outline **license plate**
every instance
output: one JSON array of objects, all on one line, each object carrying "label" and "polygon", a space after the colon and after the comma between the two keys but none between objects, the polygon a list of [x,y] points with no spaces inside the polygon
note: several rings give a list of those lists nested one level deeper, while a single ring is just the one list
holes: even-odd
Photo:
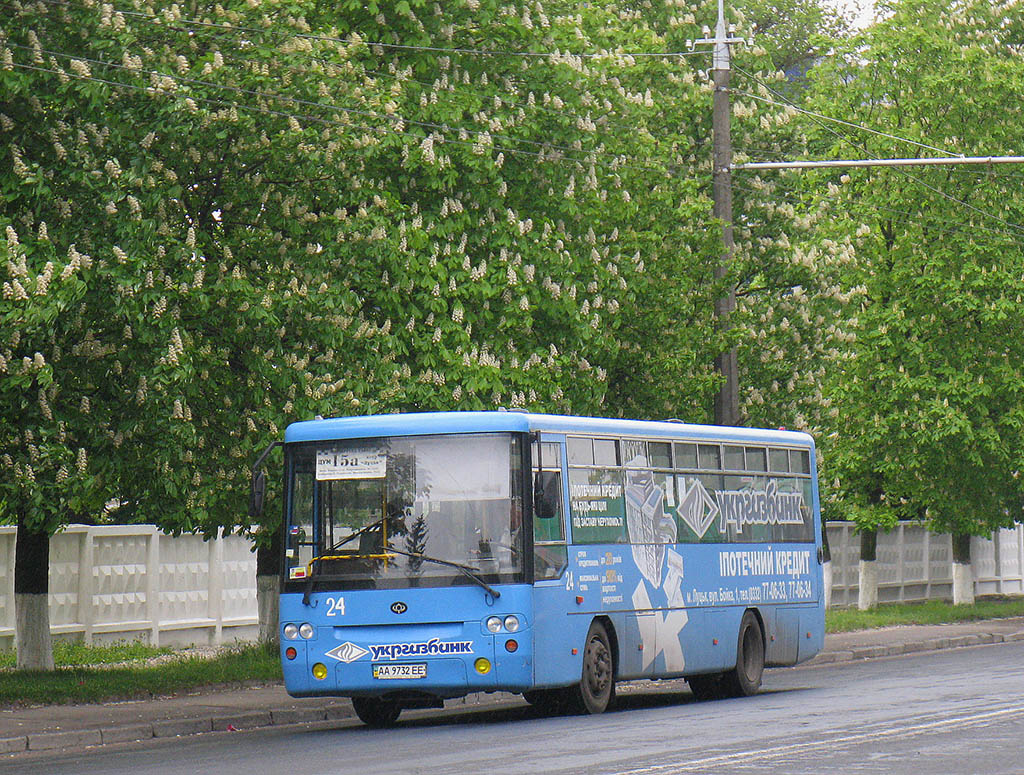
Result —
[{"label": "license plate", "polygon": [[373,665],[373,677],[376,679],[418,679],[426,677],[426,671],[427,667],[426,663],[420,663],[416,664],[395,664]]}]

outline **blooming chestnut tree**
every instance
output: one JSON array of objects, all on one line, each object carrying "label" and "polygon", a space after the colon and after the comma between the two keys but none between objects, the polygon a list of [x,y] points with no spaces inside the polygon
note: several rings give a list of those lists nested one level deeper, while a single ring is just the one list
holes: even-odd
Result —
[{"label": "blooming chestnut tree", "polygon": [[[173,532],[249,528],[244,506],[249,462],[292,419],[320,414],[507,405],[598,411],[619,352],[616,317],[645,275],[644,249],[657,244],[652,213],[635,229],[649,137],[641,131],[617,146],[605,117],[643,128],[654,105],[603,72],[629,71],[631,62],[614,54],[599,68],[574,55],[494,58],[405,48],[411,42],[532,52],[613,45],[613,40],[592,41],[576,14],[548,18],[541,8],[467,2],[451,13],[416,2],[383,11],[366,5],[323,16],[312,6],[285,16],[243,4],[144,6],[16,4],[0,26],[0,128],[10,163],[0,177],[3,194],[3,325],[11,333],[0,345],[2,409],[0,503],[19,528],[18,588],[35,602],[23,621],[46,624],[46,539],[60,525],[116,509],[119,518],[152,521]],[[44,635],[34,640],[19,625],[21,655],[46,655]],[[663,189],[655,205],[673,200]]]},{"label": "blooming chestnut tree", "polygon": [[[845,282],[861,291],[852,326],[851,358],[836,372],[826,393],[843,415],[829,446],[840,492],[867,531],[896,516],[926,519],[935,531],[953,533],[955,569],[968,565],[970,539],[1020,519],[1023,491],[1020,478],[1024,403],[1021,338],[1024,261],[1021,238],[1024,215],[1017,171],[963,168],[859,171],[815,178],[828,194],[822,198],[837,230],[857,235],[856,259],[843,267]],[[1013,154],[1019,141],[1019,109],[1024,83],[1020,54],[1024,16],[1014,3],[967,2],[954,5],[928,0],[903,0],[885,5],[888,17],[851,42],[848,53],[811,71],[814,108],[928,146],[907,148],[889,136],[859,135],[856,154],[869,157],[948,153],[970,156]],[[838,143],[836,134],[819,133],[815,140],[823,155],[849,155],[851,146]]]},{"label": "blooming chestnut tree", "polygon": [[[8,335],[0,343],[0,510],[19,525],[18,588],[36,599],[27,621],[44,630],[46,539],[65,523],[112,511],[118,519],[154,522],[170,531],[254,530],[267,558],[280,515],[272,506],[254,527],[244,508],[251,461],[291,421],[321,415],[496,406],[705,420],[716,381],[712,358],[739,340],[716,333],[711,310],[725,283],[713,281],[721,229],[710,219],[709,80],[697,60],[678,56],[714,4],[700,8],[700,19],[674,0],[642,11],[627,3],[506,2],[499,0],[348,2],[327,8],[304,0],[274,7],[248,2],[14,3],[0,24],[0,135],[9,163],[1,167],[0,318]],[[797,214],[775,209],[774,218],[793,221]]]}]

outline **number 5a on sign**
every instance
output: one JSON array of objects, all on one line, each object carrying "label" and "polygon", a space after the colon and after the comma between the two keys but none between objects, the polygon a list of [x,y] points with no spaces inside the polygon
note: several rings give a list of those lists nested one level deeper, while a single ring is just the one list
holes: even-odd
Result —
[{"label": "number 5a on sign", "polygon": [[387,457],[385,450],[369,449],[360,450],[318,450],[316,457],[316,477],[318,481],[332,480],[384,478],[386,474]]}]

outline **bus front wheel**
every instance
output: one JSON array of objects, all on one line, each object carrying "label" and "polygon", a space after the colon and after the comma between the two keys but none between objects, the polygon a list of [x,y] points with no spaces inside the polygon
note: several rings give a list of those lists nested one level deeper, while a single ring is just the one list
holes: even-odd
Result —
[{"label": "bus front wheel", "polygon": [[380,728],[391,726],[398,718],[402,709],[395,703],[375,697],[353,697],[352,702],[354,710],[359,719],[369,727]]},{"label": "bus front wheel", "polygon": [[755,614],[749,610],[744,613],[741,621],[738,640],[737,663],[735,668],[724,675],[724,687],[728,696],[738,697],[755,695],[760,689],[765,662],[765,644],[759,623]]},{"label": "bus front wheel", "polygon": [[582,672],[581,679],[578,685],[572,689],[572,703],[578,711],[589,714],[597,714],[606,711],[614,696],[614,666],[609,637],[605,627],[600,621],[594,621],[589,628],[584,648]]}]

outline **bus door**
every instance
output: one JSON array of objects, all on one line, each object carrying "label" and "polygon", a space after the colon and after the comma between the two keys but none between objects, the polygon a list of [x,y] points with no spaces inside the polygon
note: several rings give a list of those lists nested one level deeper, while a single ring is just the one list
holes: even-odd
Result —
[{"label": "bus door", "polygon": [[534,682],[537,687],[561,685],[576,671],[571,655],[566,621],[568,613],[574,606],[575,585],[571,574],[567,572],[568,554],[565,520],[568,493],[564,472],[564,435],[540,434],[534,441],[531,448],[533,498],[532,523],[534,598]]}]

